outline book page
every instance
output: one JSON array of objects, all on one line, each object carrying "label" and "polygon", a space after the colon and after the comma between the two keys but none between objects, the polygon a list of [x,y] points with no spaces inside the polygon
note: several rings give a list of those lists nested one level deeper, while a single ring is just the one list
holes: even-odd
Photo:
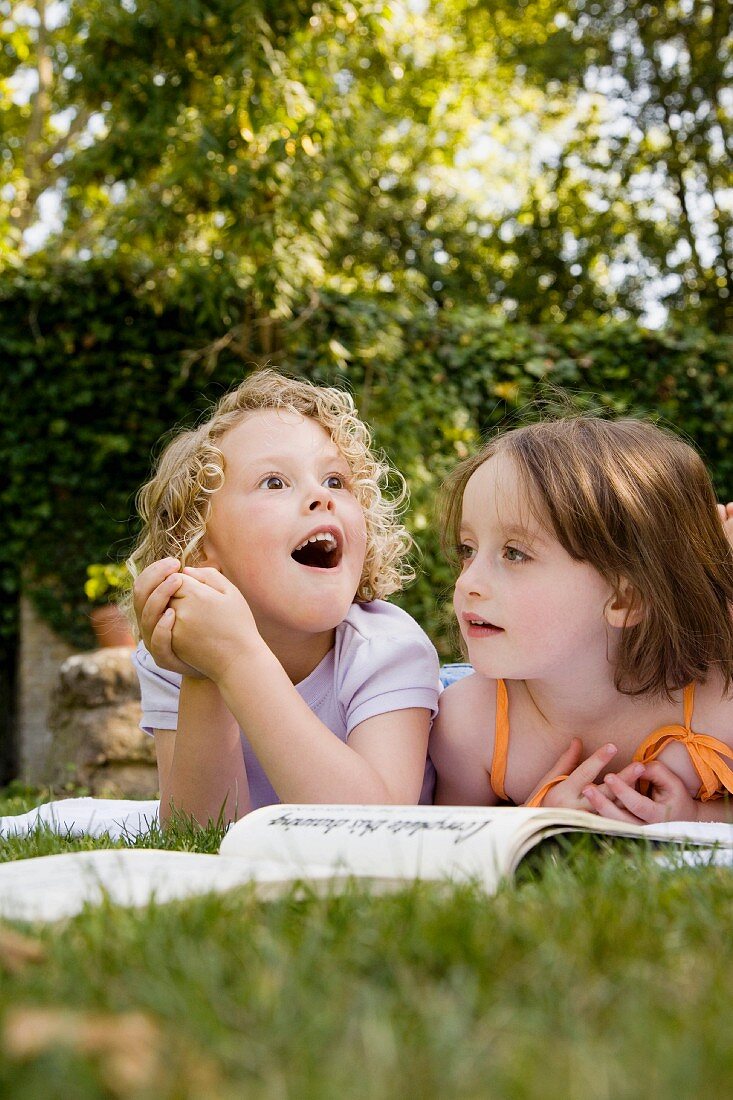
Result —
[{"label": "book page", "polygon": [[582,811],[520,807],[354,806],[275,805],[258,809],[234,825],[221,843],[222,854],[243,856],[255,865],[258,859],[276,862],[291,874],[306,873],[312,864],[364,878],[476,880],[487,892],[494,893],[502,878],[511,874],[523,857],[545,838],[560,832],[579,831],[693,845],[717,845],[733,847],[733,825],[721,823],[670,822],[663,825],[639,826],[604,818]]},{"label": "book page", "polygon": [[294,874],[313,865],[361,877],[395,878],[403,880],[424,879],[477,880],[491,893],[511,863],[512,838],[518,827],[537,813],[526,808],[492,807],[275,805],[258,809],[235,824],[221,842],[221,853],[228,856],[241,855],[254,864],[260,859],[277,863]]}]

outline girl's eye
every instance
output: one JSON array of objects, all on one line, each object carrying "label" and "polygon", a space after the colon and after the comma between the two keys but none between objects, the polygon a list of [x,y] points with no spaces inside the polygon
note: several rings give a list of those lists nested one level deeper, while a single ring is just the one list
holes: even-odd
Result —
[{"label": "girl's eye", "polygon": [[522,563],[530,560],[529,556],[525,553],[517,548],[512,546],[506,546],[504,553],[506,560],[516,563]]},{"label": "girl's eye", "polygon": [[267,475],[259,484],[259,488],[262,488],[272,490],[277,490],[285,488],[285,482],[283,478],[278,475]]},{"label": "girl's eye", "polygon": [[476,553],[476,549],[464,543],[460,543],[456,549],[457,556],[461,563],[465,565],[472,560]]},{"label": "girl's eye", "polygon": [[326,477],[323,482],[324,486],[330,489],[343,489],[346,487],[345,480],[341,475],[335,474],[331,474]]}]

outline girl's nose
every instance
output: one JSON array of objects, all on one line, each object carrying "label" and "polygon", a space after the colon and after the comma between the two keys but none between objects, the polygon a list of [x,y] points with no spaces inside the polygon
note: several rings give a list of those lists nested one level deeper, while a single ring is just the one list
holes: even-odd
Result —
[{"label": "girl's nose", "polygon": [[333,500],[329,490],[325,487],[319,485],[317,489],[312,492],[309,505],[308,504],[309,511],[315,511],[320,509],[324,509],[328,511],[332,511],[334,507]]},{"label": "girl's nose", "polygon": [[488,595],[490,586],[485,569],[480,569],[475,560],[466,565],[463,571],[457,578],[455,588],[465,597],[482,598]]}]

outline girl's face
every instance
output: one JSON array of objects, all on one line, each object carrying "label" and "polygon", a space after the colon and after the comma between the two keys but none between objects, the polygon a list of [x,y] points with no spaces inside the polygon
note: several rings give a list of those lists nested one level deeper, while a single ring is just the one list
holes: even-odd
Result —
[{"label": "girl's face", "polygon": [[285,411],[261,410],[250,413],[223,436],[219,444],[225,460],[225,484],[214,494],[203,547],[207,564],[215,566],[237,586],[247,600],[263,637],[269,641],[297,642],[300,637],[331,631],[345,618],[361,579],[366,547],[366,526],[362,509],[352,491],[350,467],[323,427],[315,420]]},{"label": "girl's face", "polygon": [[553,534],[532,516],[514,464],[507,455],[494,455],[473,473],[465,488],[459,539],[463,568],[455,587],[454,606],[472,665],[481,673],[492,678],[539,679],[573,671],[594,655],[608,652],[608,625],[604,616],[613,594],[611,587],[591,565],[572,559]]}]

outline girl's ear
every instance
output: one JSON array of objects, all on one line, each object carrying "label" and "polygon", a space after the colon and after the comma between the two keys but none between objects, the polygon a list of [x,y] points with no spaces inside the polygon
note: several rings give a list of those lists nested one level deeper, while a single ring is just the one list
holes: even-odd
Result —
[{"label": "girl's ear", "polygon": [[610,626],[621,628],[636,626],[641,622],[644,616],[643,602],[638,591],[634,585],[625,578],[620,578],[616,590],[605,607],[605,618]]}]

